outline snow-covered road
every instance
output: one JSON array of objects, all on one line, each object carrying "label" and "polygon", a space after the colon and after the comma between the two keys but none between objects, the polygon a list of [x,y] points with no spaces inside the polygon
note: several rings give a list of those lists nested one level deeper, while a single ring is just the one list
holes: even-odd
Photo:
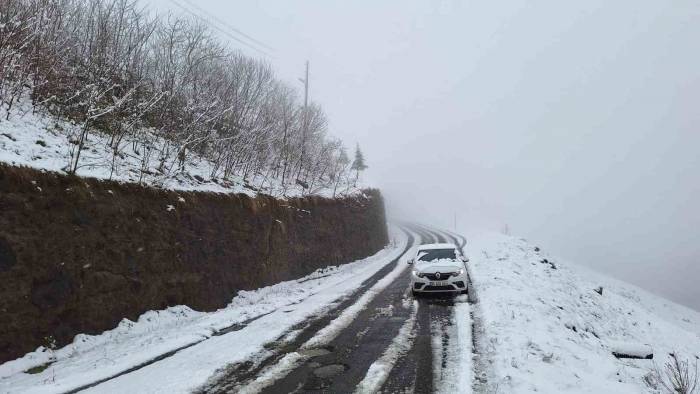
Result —
[{"label": "snow-covered road", "polygon": [[[182,306],[146,313],[135,322],[124,320],[117,328],[96,336],[77,336],[74,343],[56,351],[39,350],[0,366],[0,393],[62,393],[80,391],[95,393],[180,393],[191,392],[284,393],[296,391],[453,393],[484,392],[637,392],[659,393],[663,376],[658,373],[672,352],[692,366],[700,357],[700,313],[655,296],[633,286],[560,261],[522,239],[496,234],[473,234],[466,245],[464,236],[413,226],[406,230],[392,228],[392,244],[377,254],[360,261],[322,270],[306,277],[237,295],[228,307],[206,314]],[[419,243],[448,242],[460,244],[469,258],[470,296],[412,298],[409,294],[407,260]],[[617,359],[614,353],[623,348],[653,352],[654,360]]]},{"label": "snow-covered road", "polygon": [[[0,393],[63,393],[80,391],[92,393],[226,393],[351,392],[362,393],[577,392],[659,393],[663,376],[658,373],[672,352],[692,366],[700,357],[700,314],[629,285],[558,260],[520,238],[484,233],[470,235],[468,244],[463,236],[412,225],[406,229],[392,228],[392,244],[364,260],[322,270],[301,279],[238,294],[226,308],[206,314],[182,306],[146,313],[135,322],[125,320],[115,329],[96,336],[78,336],[73,344],[54,351],[40,350],[0,366]],[[469,297],[410,297],[407,261],[419,243],[454,242],[462,246],[470,261],[467,265],[471,282]],[[617,359],[614,353],[624,348],[654,353],[654,360]]]},{"label": "snow-covered road", "polygon": [[[470,319],[467,297],[457,299],[444,297],[413,299],[409,294],[407,260],[413,251],[408,251],[397,261],[392,270],[348,306],[342,306],[329,314],[331,318],[322,328],[311,324],[294,333],[293,337],[277,343],[268,356],[256,365],[236,365],[221,371],[200,389],[204,392],[277,393],[320,391],[325,392],[432,392],[446,386],[448,392],[460,386],[459,392],[469,392],[471,387],[471,373],[463,370],[471,363],[471,349],[470,324],[457,324],[456,319]],[[452,241],[451,237],[436,231],[412,227],[413,244]]]},{"label": "snow-covered road", "polygon": [[54,351],[42,349],[0,366],[0,392],[56,393],[81,392],[109,393],[124,392],[154,393],[203,392],[288,392],[291,387],[335,388],[339,391],[373,392],[379,389],[424,387],[430,391],[438,387],[459,387],[471,375],[460,366],[471,358],[469,324],[456,324],[458,319],[470,319],[467,300],[425,299],[414,300],[409,296],[407,260],[418,243],[457,240],[443,233],[416,227],[406,231],[393,227],[391,246],[367,259],[319,271],[304,278],[249,292],[241,292],[226,308],[210,313],[197,312],[183,306],[145,313],[135,322],[125,320],[115,329],[96,336],[79,335],[73,344]]}]

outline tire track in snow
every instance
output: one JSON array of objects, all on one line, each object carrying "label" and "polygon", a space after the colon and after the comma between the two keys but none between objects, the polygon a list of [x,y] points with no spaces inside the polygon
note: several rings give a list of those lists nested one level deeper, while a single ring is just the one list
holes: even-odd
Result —
[{"label": "tire track in snow", "polygon": [[[418,299],[419,306],[416,320],[417,332],[411,348],[394,366],[387,377],[381,389],[385,393],[427,393],[431,392],[444,393],[467,392],[485,392],[486,385],[476,385],[473,377],[475,372],[488,371],[487,367],[474,368],[472,349],[477,348],[472,345],[476,339],[472,332],[472,302],[470,297],[435,296],[425,295]],[[462,237],[448,232],[434,230],[423,226],[425,230],[431,232],[433,242],[452,242],[463,250],[467,240]],[[470,296],[473,288],[470,274],[469,279]],[[478,376],[489,376],[482,374]]]},{"label": "tire track in snow", "polygon": [[[484,328],[481,308],[479,303],[478,293],[473,283],[473,276],[469,264],[467,264],[469,288],[469,297],[471,325],[470,329],[472,339],[471,350],[473,355],[472,370],[472,388],[473,392],[480,393],[491,392],[495,391],[494,387],[493,360],[485,342]],[[459,246],[465,256],[464,249],[466,245],[466,238],[458,234],[447,231],[444,233],[455,241]]]},{"label": "tire track in snow", "polygon": [[[302,361],[297,367],[261,392],[266,393],[287,393],[292,387],[303,392],[320,390],[324,392],[352,392],[362,379],[370,366],[398,333],[403,324],[409,317],[411,309],[406,285],[409,273],[408,266],[401,265],[395,268],[396,275],[387,276],[388,281],[380,286],[370,302],[362,304],[359,311],[349,323],[339,332],[335,329],[320,331],[318,339],[310,341],[311,345],[327,345],[332,352]],[[335,336],[330,342],[324,341],[324,331],[335,332]],[[330,377],[324,371],[329,368],[336,368]],[[407,260],[407,252],[401,260],[400,264]]]},{"label": "tire track in snow", "polygon": [[[408,282],[409,270],[404,267],[393,267],[399,271],[398,275],[388,275],[381,279],[387,281],[382,288],[370,296],[370,290],[362,294],[355,304],[339,308],[317,323],[296,329],[298,333],[291,342],[280,341],[279,350],[255,366],[248,366],[238,373],[230,374],[226,382],[219,381],[202,389],[201,392],[279,393],[319,391],[326,392],[373,392],[384,383],[383,391],[396,392],[433,392],[434,360],[439,360],[441,366],[446,365],[450,341],[453,318],[451,298],[421,299],[410,301]],[[445,236],[430,229],[411,226],[424,243],[446,242]],[[431,345],[434,333],[445,344],[435,348]],[[402,257],[416,242],[411,240]],[[436,322],[431,331],[431,319]],[[388,386],[396,389],[386,390]]]},{"label": "tire track in snow", "polygon": [[271,311],[252,318],[212,332],[211,335],[164,353],[158,356],[110,376],[97,380],[93,382],[64,392],[64,394],[74,394],[97,386],[108,381],[112,380],[136,371],[173,356],[179,352],[199,344],[212,337],[224,335],[228,333],[241,330],[251,323],[274,312],[275,311]]},{"label": "tire track in snow", "polygon": [[386,380],[390,372],[398,360],[405,355],[412,346],[416,334],[415,329],[416,316],[419,305],[417,301],[413,300],[412,311],[411,315],[404,323],[400,330],[398,335],[394,338],[389,346],[378,360],[371,364],[363,380],[355,387],[355,394],[373,393],[378,391]]},{"label": "tire track in snow", "polygon": [[[376,290],[368,302],[358,301],[358,306],[350,306],[358,313],[353,313],[351,320],[339,317],[335,319],[344,322],[334,329],[331,324],[319,330],[313,337],[300,345],[296,344],[284,357],[260,371],[257,379],[251,378],[239,385],[231,387],[232,391],[250,393],[256,392],[271,393],[306,392],[314,391],[329,392],[352,392],[365,377],[371,365],[377,361],[396,339],[411,318],[413,303],[409,294],[408,281],[410,273],[407,265],[396,266],[393,273],[382,279],[387,281]],[[410,230],[416,232],[421,239],[430,242],[438,238],[431,233],[411,226]],[[407,248],[406,252],[410,252],[417,242],[411,242],[411,248]],[[404,263],[408,255],[404,253],[400,262]],[[330,338],[325,334],[331,334]]]},{"label": "tire track in snow", "polygon": [[424,300],[418,299],[418,311],[416,319],[416,335],[413,341],[413,345],[398,362],[394,365],[381,388],[381,392],[386,393],[427,393],[432,392],[433,381],[433,376],[430,325],[430,315],[428,309],[428,305]]},{"label": "tire track in snow", "polygon": [[[414,245],[416,238],[407,231],[409,239],[402,254],[384,267],[369,279],[354,293],[330,311],[307,322],[302,327],[293,327],[288,334],[293,334],[291,340],[285,340],[284,335],[270,352],[255,363],[247,363],[230,366],[220,377],[200,389],[200,392],[214,393],[235,392],[256,392],[260,391],[281,392],[289,392],[300,383],[299,371],[305,361],[336,349],[334,339],[343,335],[356,317],[365,313],[364,305],[371,305],[373,300],[386,286],[397,283],[396,274],[404,273],[408,270],[396,272],[398,264],[405,259],[406,254]],[[280,381],[287,381],[290,373],[297,378],[293,386],[287,382],[279,389]]]},{"label": "tire track in snow", "polygon": [[[450,295],[424,295],[418,298],[417,334],[412,347],[394,367],[380,390],[385,393],[420,393],[437,392],[441,393],[470,392],[472,387],[471,354],[472,340],[469,309],[470,305],[466,303],[467,297],[454,297]],[[448,233],[422,227],[433,234],[433,242],[454,242],[461,250],[466,240],[460,240]],[[467,325],[461,324],[457,320],[468,320]],[[468,371],[462,371],[462,366],[467,366]]]},{"label": "tire track in snow", "polygon": [[[416,319],[416,336],[410,349],[393,367],[381,388],[381,392],[390,393],[428,393],[434,391],[435,363],[437,359],[433,351],[433,332],[438,331],[441,338],[446,326],[446,322],[450,321],[452,300],[452,295],[425,295],[417,298],[418,306],[418,311]],[[430,237],[425,237],[426,243],[446,242],[446,238],[438,232],[421,225],[423,233],[428,233]],[[433,321],[440,322],[437,326],[433,326]]]}]

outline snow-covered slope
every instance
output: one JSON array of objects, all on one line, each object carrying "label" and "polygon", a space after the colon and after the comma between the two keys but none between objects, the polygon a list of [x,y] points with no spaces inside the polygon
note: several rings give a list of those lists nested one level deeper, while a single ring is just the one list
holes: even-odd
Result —
[{"label": "snow-covered slope", "polygon": [[[478,298],[483,332],[481,340],[490,371],[490,388],[499,392],[546,392],[627,393],[656,392],[653,369],[662,370],[670,352],[675,352],[681,360],[689,360],[692,368],[700,355],[700,313],[649,293],[632,285],[597,274],[582,267],[555,259],[524,240],[497,234],[483,234],[468,239],[466,250],[471,260],[471,272]],[[620,347],[643,349],[648,345],[653,351],[654,360],[638,359],[617,359],[611,353]],[[602,287],[602,295],[595,290]]]},{"label": "snow-covered slope", "polygon": [[[188,191],[202,191],[224,193],[244,193],[251,196],[261,192],[278,197],[294,197],[309,193],[296,184],[283,185],[277,179],[260,177],[246,181],[241,176],[231,175],[228,179],[212,178],[214,164],[205,157],[192,153],[186,158],[185,171],[175,171],[174,157],[170,157],[161,170],[158,149],[167,142],[163,139],[155,136],[147,130],[142,131],[149,134],[149,140],[154,141],[155,151],[146,157],[140,144],[134,143],[133,136],[127,135],[121,145],[120,154],[115,157],[109,146],[109,137],[95,130],[90,133],[81,157],[77,175],[87,177],[135,183],[169,189]],[[58,172],[65,172],[70,162],[70,136],[79,135],[81,126],[46,114],[42,110],[33,108],[29,99],[25,98],[14,106],[10,117],[6,120],[7,110],[0,106],[0,162]],[[331,196],[333,191],[325,189],[312,190],[313,194]],[[342,190],[343,194],[352,193],[363,186],[349,190]]]}]

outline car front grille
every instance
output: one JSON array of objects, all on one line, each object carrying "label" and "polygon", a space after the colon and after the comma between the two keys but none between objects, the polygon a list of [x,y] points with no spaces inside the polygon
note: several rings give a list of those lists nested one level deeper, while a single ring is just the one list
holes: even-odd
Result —
[{"label": "car front grille", "polygon": [[432,273],[428,273],[424,274],[424,277],[430,280],[435,281],[446,280],[452,276],[457,276],[457,273],[453,272],[449,272],[445,273],[441,272],[439,278],[436,277],[436,274]]}]

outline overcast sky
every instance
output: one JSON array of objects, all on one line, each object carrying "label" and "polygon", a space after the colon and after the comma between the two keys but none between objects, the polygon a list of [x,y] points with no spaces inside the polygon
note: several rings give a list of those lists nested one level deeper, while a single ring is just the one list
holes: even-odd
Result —
[{"label": "overcast sky", "polygon": [[[523,236],[563,258],[613,275],[700,310],[700,65],[700,4],[697,0],[569,1],[331,1],[245,1],[201,0],[199,6],[274,49],[265,57],[290,84],[297,84],[307,58],[311,63],[310,94],[329,114],[331,132],[352,147],[359,142],[369,165],[365,180],[383,190],[391,213],[450,228],[455,214],[461,230],[510,228],[512,234]],[[184,13],[170,0],[149,1],[154,10]],[[255,57],[261,55],[222,35],[232,45]]]}]

